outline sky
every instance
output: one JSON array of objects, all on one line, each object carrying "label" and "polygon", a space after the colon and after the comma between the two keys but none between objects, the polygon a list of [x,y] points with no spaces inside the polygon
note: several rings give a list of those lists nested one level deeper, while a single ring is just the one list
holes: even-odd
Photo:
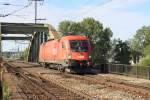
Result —
[{"label": "sky", "polygon": [[[78,22],[83,20],[83,18],[91,17],[103,23],[104,27],[108,27],[112,30],[113,34],[113,38],[119,38],[123,40],[127,40],[132,38],[138,29],[142,27],[143,26],[149,26],[150,24],[150,5],[150,0],[44,0],[44,2],[38,2],[38,18],[46,18],[46,20],[44,21],[37,21],[40,23],[46,23],[50,24],[56,28],[57,29],[60,22],[64,20],[69,20]],[[0,21],[3,22],[21,22],[29,23],[34,22],[34,3],[32,3],[29,7],[19,11],[7,17],[1,18],[0,16]],[[1,0],[0,3],[0,14],[7,14],[16,11],[31,2],[30,0]],[[3,5],[5,3],[9,3],[13,5]],[[4,48],[7,48],[6,42],[2,44],[5,45]]]}]

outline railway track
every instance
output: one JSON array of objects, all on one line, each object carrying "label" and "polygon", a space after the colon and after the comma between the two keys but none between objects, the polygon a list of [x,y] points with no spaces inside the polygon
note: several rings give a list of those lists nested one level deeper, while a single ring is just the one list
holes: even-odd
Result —
[{"label": "railway track", "polygon": [[111,88],[112,89],[121,91],[131,93],[135,95],[137,95],[141,96],[146,99],[150,99],[150,89],[148,88],[143,87],[141,86],[137,86],[132,84],[128,84],[121,82],[119,82],[115,80],[115,81],[108,78],[108,79],[103,78],[99,79],[101,78],[97,78],[91,75],[87,75],[83,76],[77,75],[65,74],[66,77],[70,77],[74,78],[78,80],[82,80],[86,81],[91,84],[100,84],[107,88]]},{"label": "railway track", "polygon": [[135,95],[138,95],[143,97],[147,99],[150,99],[150,87],[137,85],[127,83],[120,80],[112,79],[108,77],[103,76],[99,77],[95,77],[94,75],[80,75],[72,74],[60,73],[56,73],[57,71],[56,72],[54,71],[56,74],[59,74],[65,77],[75,78],[75,79],[83,81],[87,81],[87,83],[94,84],[100,84],[107,88],[111,88],[112,89],[121,91],[131,93]]},{"label": "railway track", "polygon": [[[150,99],[150,88],[147,88],[147,86],[145,87],[146,86],[142,86],[131,84],[126,83],[120,80],[119,81],[115,79],[111,79],[108,77],[102,77],[101,75],[101,78],[96,77],[93,75],[82,75],[70,74],[62,73],[58,73],[58,71],[54,71],[53,75],[54,74],[61,75],[62,77],[71,78],[76,78],[74,79],[82,81],[86,82],[85,81],[90,84],[98,84],[103,85],[104,88],[109,88],[113,90],[117,90],[133,94],[137,96],[140,96],[146,99]],[[43,74],[42,72],[41,75]]]},{"label": "railway track", "polygon": [[55,83],[44,79],[40,77],[28,72],[23,70],[19,67],[12,67],[15,66],[11,64],[11,65],[7,63],[6,63],[4,64],[8,71],[9,72],[15,74],[15,75],[17,78],[19,82],[18,83],[19,88],[23,91],[27,98],[27,99],[32,100],[87,100],[92,98],[88,96],[88,95],[80,93],[80,92],[71,91],[71,89],[66,88],[62,85],[59,85]]},{"label": "railway track", "polygon": [[[144,98],[145,99],[149,99],[150,97],[150,89],[148,88],[144,88],[146,87],[130,84],[128,84],[119,80],[120,81],[110,79],[109,77],[96,77],[97,75],[96,76],[92,75],[79,75],[71,74],[61,73],[56,70],[52,70],[51,73],[51,74],[55,74],[59,75],[63,77],[74,78],[76,80],[84,81],[85,82],[89,84],[99,84],[103,86],[104,88],[108,88],[114,90],[114,91],[117,90],[133,94],[137,96],[140,96]],[[40,73],[38,78],[42,79],[42,81],[46,81],[47,79],[42,76],[45,76],[43,75],[48,73],[45,73],[40,72],[42,73],[38,72]],[[84,95],[80,97],[84,97],[83,98],[87,96],[88,97],[90,97],[85,99],[89,99],[90,98],[91,100],[90,96],[87,95]],[[69,90],[70,92],[71,88],[70,90],[68,85],[67,90]],[[61,85],[60,86],[65,88],[65,86]],[[76,92],[73,92],[76,94],[78,92],[77,90]],[[29,64],[29,65],[31,64],[27,63],[25,64]],[[57,81],[53,82],[55,81],[52,82],[54,83]]]}]

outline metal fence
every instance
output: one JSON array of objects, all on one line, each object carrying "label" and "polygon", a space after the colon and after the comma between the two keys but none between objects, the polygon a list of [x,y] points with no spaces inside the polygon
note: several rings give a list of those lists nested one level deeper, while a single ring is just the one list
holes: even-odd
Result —
[{"label": "metal fence", "polygon": [[106,64],[106,66],[105,66],[108,71],[108,73],[118,74],[123,75],[131,76],[139,78],[149,79],[150,81],[150,66],[137,66],[139,65],[135,66],[120,64]]}]

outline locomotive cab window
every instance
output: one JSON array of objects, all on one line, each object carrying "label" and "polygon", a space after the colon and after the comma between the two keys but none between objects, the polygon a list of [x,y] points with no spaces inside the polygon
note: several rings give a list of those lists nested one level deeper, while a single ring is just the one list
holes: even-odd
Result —
[{"label": "locomotive cab window", "polygon": [[77,52],[87,52],[88,50],[88,41],[86,40],[71,40],[70,43],[70,47],[72,51]]}]

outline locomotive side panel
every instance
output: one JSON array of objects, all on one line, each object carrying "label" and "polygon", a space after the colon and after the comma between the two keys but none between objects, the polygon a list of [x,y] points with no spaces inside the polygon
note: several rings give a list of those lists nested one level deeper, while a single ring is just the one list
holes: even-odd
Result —
[{"label": "locomotive side panel", "polygon": [[51,66],[54,66],[59,69],[60,66],[64,68],[72,70],[76,72],[77,71],[81,71],[79,70],[85,71],[85,69],[88,69],[91,64],[89,56],[91,52],[91,49],[89,41],[87,37],[83,36],[65,36],[60,39],[49,41],[48,41],[40,46],[40,50],[39,54],[40,54],[39,58],[45,62],[50,64],[54,64]]},{"label": "locomotive side panel", "polygon": [[51,62],[55,62],[55,60],[57,52],[55,45],[56,45],[55,41],[48,41],[45,46],[44,51],[45,49],[45,56],[44,57],[47,63],[48,61],[48,63]]},{"label": "locomotive side panel", "polygon": [[44,48],[43,50],[44,47],[42,43],[40,46],[39,55],[39,62],[44,62],[44,50],[43,52]]},{"label": "locomotive side panel", "polygon": [[58,52],[59,50],[58,54],[59,52],[58,56],[59,54],[58,59],[61,60],[67,59],[66,55],[67,57],[67,51],[66,47],[67,43],[66,45],[64,40],[61,40],[59,43],[59,45],[58,50],[59,48]]}]

